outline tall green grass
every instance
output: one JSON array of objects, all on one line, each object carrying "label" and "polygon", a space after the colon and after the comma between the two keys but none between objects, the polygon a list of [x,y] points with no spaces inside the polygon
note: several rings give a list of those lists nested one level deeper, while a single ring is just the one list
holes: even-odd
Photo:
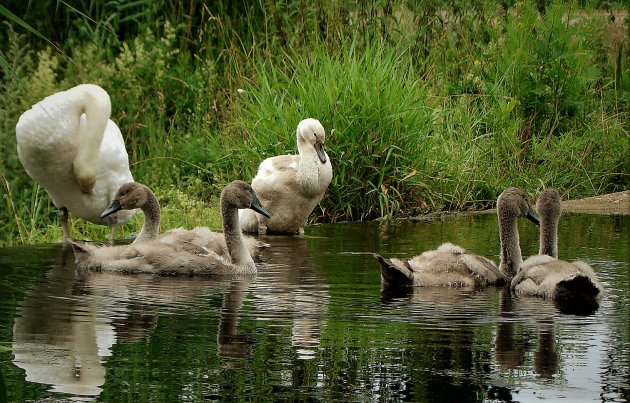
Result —
[{"label": "tall green grass", "polygon": [[286,53],[280,62],[257,60],[254,80],[246,85],[234,110],[235,116],[230,126],[242,134],[236,138],[242,143],[241,150],[232,157],[233,174],[238,174],[242,161],[248,161],[248,176],[253,175],[258,162],[265,157],[285,153],[296,153],[295,130],[298,122],[305,117],[317,117],[328,130],[326,146],[334,168],[334,175],[328,195],[316,214],[327,220],[359,220],[396,214],[409,203],[417,203],[417,198],[409,197],[415,190],[414,171],[425,164],[424,158],[418,158],[429,150],[429,128],[432,118],[432,110],[426,106],[426,86],[414,73],[410,54],[403,48],[386,48],[379,42],[360,50],[351,43],[332,53],[320,44],[314,44],[306,55],[295,52]]},{"label": "tall green grass", "polygon": [[[0,50],[13,72],[0,75],[5,94],[0,100],[2,198],[0,244],[52,241],[62,237],[56,213],[44,190],[32,182],[21,168],[15,152],[14,126],[20,114],[44,96],[86,81],[101,84],[110,94],[113,106],[112,118],[122,128],[135,178],[156,189],[166,213],[165,226],[219,225],[215,199],[224,185],[234,179],[251,180],[263,158],[282,153],[296,153],[295,128],[305,116],[320,119],[327,131],[326,149],[332,160],[334,177],[324,200],[313,214],[312,221],[362,220],[413,215],[434,211],[488,208],[506,186],[520,186],[532,194],[544,186],[553,186],[572,198],[629,188],[630,169],[628,51],[628,26],[613,25],[598,17],[577,16],[574,4],[553,3],[543,14],[527,3],[512,7],[498,7],[492,2],[439,4],[395,1],[367,3],[327,0],[315,3],[262,1],[249,4],[165,1],[144,9],[93,0],[84,9],[75,4],[62,19],[64,29],[51,34],[73,61],[20,32],[5,21]],[[91,239],[106,239],[106,228],[76,221],[74,230]],[[125,235],[139,229],[140,216],[127,226]],[[51,21],[41,21],[36,25],[44,34]],[[17,16],[32,18],[33,10]],[[122,36],[121,28],[134,26]],[[89,14],[100,26],[85,19]]]}]

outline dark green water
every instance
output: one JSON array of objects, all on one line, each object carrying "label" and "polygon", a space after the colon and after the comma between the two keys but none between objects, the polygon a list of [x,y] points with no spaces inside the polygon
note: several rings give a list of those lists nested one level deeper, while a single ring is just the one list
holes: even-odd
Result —
[{"label": "dark green water", "polygon": [[[500,288],[471,293],[454,289],[416,289],[405,295],[392,295],[381,288],[378,266],[370,253],[377,251],[387,256],[409,257],[448,240],[497,260],[499,251],[496,218],[492,215],[475,215],[430,222],[365,223],[310,226],[304,238],[265,237],[273,247],[266,251],[257,278],[227,281],[208,278],[167,278],[75,272],[72,253],[59,245],[0,249],[0,364],[8,401],[94,399],[110,402],[129,401],[165,402],[210,400],[323,401],[560,401],[627,401],[630,397],[630,218],[566,214],[560,224],[560,257],[567,260],[580,259],[592,264],[608,291],[597,313],[586,317],[561,314],[551,302],[523,297],[512,298]],[[537,228],[525,221],[519,226],[524,257],[537,252]]]}]

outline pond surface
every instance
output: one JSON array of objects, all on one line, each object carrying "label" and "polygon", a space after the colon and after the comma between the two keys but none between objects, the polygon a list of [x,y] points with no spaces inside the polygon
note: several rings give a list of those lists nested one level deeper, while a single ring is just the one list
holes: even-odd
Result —
[{"label": "pond surface", "polygon": [[[270,244],[256,278],[227,280],[76,272],[72,252],[60,245],[0,249],[0,368],[8,401],[51,400],[149,401],[164,402],[212,400],[403,401],[627,401],[630,396],[630,217],[565,214],[560,224],[560,258],[585,260],[593,266],[608,291],[598,311],[589,316],[564,315],[550,301],[512,296],[496,287],[476,292],[453,289],[417,289],[403,294],[381,289],[379,268],[371,253],[377,251],[386,256],[410,257],[447,240],[498,261],[499,248],[496,219],[491,213],[423,222],[334,224],[309,227],[304,237],[263,237]],[[537,228],[528,222],[519,223],[524,257],[538,251]]]}]

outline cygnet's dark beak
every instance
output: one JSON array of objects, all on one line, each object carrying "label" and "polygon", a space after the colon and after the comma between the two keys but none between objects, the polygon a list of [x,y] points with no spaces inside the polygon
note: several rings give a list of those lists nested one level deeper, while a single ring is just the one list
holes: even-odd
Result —
[{"label": "cygnet's dark beak", "polygon": [[532,222],[537,225],[540,225],[540,220],[538,216],[531,206],[530,205],[528,212],[526,216],[526,218]]},{"label": "cygnet's dark beak", "polygon": [[323,143],[321,141],[317,140],[316,139],[314,146],[314,147],[319,158],[323,165],[327,162],[327,157],[325,152]]},{"label": "cygnet's dark beak", "polygon": [[261,203],[258,198],[255,195],[254,198],[249,208],[255,211],[268,218],[270,218],[270,214],[269,213]]},{"label": "cygnet's dark beak", "polygon": [[111,203],[106,209],[106,210],[102,212],[101,217],[102,218],[104,218],[122,209],[120,202],[116,199],[111,202]]}]

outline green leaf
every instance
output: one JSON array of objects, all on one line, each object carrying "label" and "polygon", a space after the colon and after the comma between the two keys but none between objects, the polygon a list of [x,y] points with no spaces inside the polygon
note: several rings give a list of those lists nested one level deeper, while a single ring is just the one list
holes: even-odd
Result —
[{"label": "green leaf", "polygon": [[0,15],[1,15],[21,26],[37,36],[41,39],[47,42],[70,60],[71,60],[62,50],[51,41],[38,31],[20,18],[14,14],[4,6],[0,4]]}]

